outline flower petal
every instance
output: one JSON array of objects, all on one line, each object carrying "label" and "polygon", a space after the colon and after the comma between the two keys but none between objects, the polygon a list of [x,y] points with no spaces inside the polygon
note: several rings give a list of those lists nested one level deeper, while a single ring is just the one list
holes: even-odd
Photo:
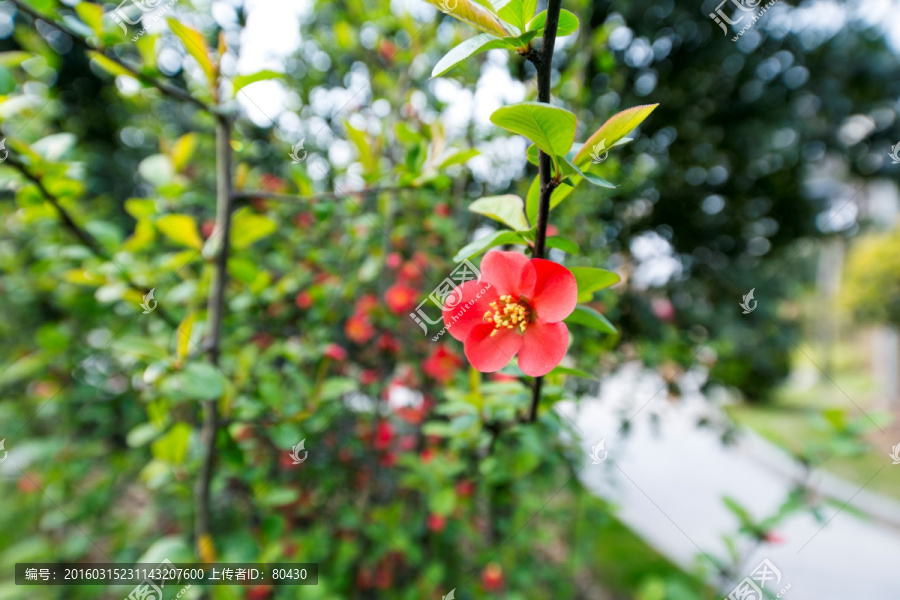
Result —
[{"label": "flower petal", "polygon": [[554,323],[547,323],[538,321],[529,325],[523,337],[523,342],[519,353],[518,364],[521,370],[527,375],[535,377],[545,375],[560,363],[566,354],[569,338],[569,333],[566,325],[560,322]]},{"label": "flower petal", "polygon": [[530,298],[531,304],[537,314],[538,320],[547,323],[553,323],[561,321],[572,313],[577,303],[577,283],[573,274],[565,267],[552,261],[544,259],[534,259],[530,261],[535,268],[536,278],[534,290]]},{"label": "flower petal", "polygon": [[473,280],[465,282],[447,297],[442,311],[444,323],[449,333],[457,340],[464,341],[474,326],[483,323],[484,314],[490,309],[490,303],[496,301],[498,297],[495,287],[484,278],[480,281]]},{"label": "flower petal", "polygon": [[497,290],[498,295],[510,295],[517,299],[520,296],[530,297],[534,288],[536,277],[534,268],[528,258],[518,252],[500,251],[495,250],[487,253],[481,263],[482,278],[493,283]]},{"label": "flower petal", "polygon": [[465,354],[472,366],[480,372],[495,372],[506,366],[519,350],[523,342],[523,336],[518,334],[513,329],[500,329],[496,336],[491,337],[491,333],[495,330],[493,323],[483,323],[472,328],[464,343]]}]

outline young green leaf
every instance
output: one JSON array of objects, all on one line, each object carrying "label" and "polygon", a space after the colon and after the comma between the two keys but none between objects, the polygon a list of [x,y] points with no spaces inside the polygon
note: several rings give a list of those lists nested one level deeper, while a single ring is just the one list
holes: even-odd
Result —
[{"label": "young green leaf", "polygon": [[161,217],[155,222],[156,228],[172,241],[180,245],[200,250],[204,244],[198,232],[196,224],[192,216],[181,214],[169,214]]},{"label": "young green leaf", "polygon": [[578,305],[570,315],[564,321],[569,324],[577,324],[586,326],[596,330],[611,334],[616,334],[617,330],[603,315],[591,308],[586,306]]},{"label": "young green leaf", "polygon": [[167,21],[171,30],[182,42],[186,50],[197,62],[203,71],[207,78],[210,86],[215,86],[216,82],[216,68],[210,57],[211,53],[204,37],[201,33],[191,28],[185,26],[175,19],[170,16]]},{"label": "young green leaf", "polygon": [[233,216],[232,235],[232,246],[237,249],[242,249],[247,247],[259,240],[272,234],[277,230],[277,224],[268,217],[254,213],[246,209],[241,209]]},{"label": "young green leaf", "polygon": [[431,76],[432,78],[440,76],[448,72],[455,66],[471,56],[496,48],[508,48],[513,46],[491,34],[486,33],[482,33],[459,44],[442,57],[434,67]]},{"label": "young green leaf", "polygon": [[511,195],[505,195],[481,198],[469,205],[468,210],[489,217],[506,225],[515,231],[520,231],[529,227],[524,212],[524,202],[519,196]]},{"label": "young green leaf", "polygon": [[478,255],[493,247],[506,244],[518,244],[525,245],[526,243],[520,234],[512,231],[502,230],[472,242],[463,247],[453,258],[453,262],[458,262]]},{"label": "young green leaf", "polygon": [[119,64],[108,58],[100,52],[89,50],[87,53],[96,64],[102,69],[115,76],[125,76],[136,79],[135,75]]},{"label": "young green leaf", "polygon": [[572,267],[570,270],[575,277],[577,285],[579,302],[588,302],[592,297],[594,292],[608,287],[620,282],[621,278],[618,274],[602,269],[590,267]]},{"label": "young green leaf", "polygon": [[284,76],[284,74],[270,70],[263,70],[252,74],[235,76],[231,80],[233,84],[233,91],[235,95],[243,88],[252,83],[264,80],[276,79]]},{"label": "young green leaf", "polygon": [[[576,15],[569,11],[565,10],[561,10],[557,31],[557,37],[564,37],[570,35],[578,30],[579,25],[579,21]],[[533,18],[526,28],[530,32],[539,32],[544,29],[546,23],[547,11],[544,10]]]},{"label": "young green leaf", "polygon": [[547,247],[559,249],[569,254],[575,255],[579,253],[579,248],[576,243],[568,239],[557,236],[551,236],[546,238],[545,243]]},{"label": "young green leaf", "polygon": [[513,25],[521,31],[524,31],[526,24],[533,18],[537,5],[537,0],[509,0],[503,7],[498,10],[498,16],[506,22]]},{"label": "young green leaf", "polygon": [[575,115],[567,110],[544,103],[534,102],[525,102],[500,108],[491,115],[491,120],[494,124],[510,131],[524,136],[535,143],[539,149],[550,155],[555,161],[557,155],[563,155],[568,152],[574,140],[577,119]]},{"label": "young green leaf", "polygon": [[592,159],[591,153],[609,149],[645,120],[659,104],[652,104],[633,107],[620,112],[608,119],[584,144],[578,152],[572,162],[578,167],[589,163]]},{"label": "young green leaf", "polygon": [[493,14],[478,3],[471,0],[426,0],[441,11],[471,25],[480,31],[502,38],[508,35],[501,23]]}]

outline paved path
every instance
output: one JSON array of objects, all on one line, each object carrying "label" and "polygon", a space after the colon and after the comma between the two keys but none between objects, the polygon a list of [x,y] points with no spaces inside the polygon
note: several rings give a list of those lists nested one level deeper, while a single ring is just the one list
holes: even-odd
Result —
[{"label": "paved path", "polygon": [[[703,378],[689,373],[682,382],[683,397],[675,401],[667,397],[659,378],[635,365],[628,365],[606,380],[597,399],[582,401],[580,408],[568,402],[558,406],[583,430],[585,450],[605,437],[608,459],[595,466],[587,455],[581,477],[585,486],[618,505],[618,516],[649,543],[678,564],[690,569],[703,550],[717,561],[728,555],[722,537],[737,531],[737,520],[721,501],[724,496],[734,497],[756,517],[768,516],[782,503],[800,470],[786,455],[753,434],[746,434],[736,446],[723,446],[714,428],[697,428],[698,418],[722,419],[722,413],[696,391]],[[786,519],[776,532],[785,540],[777,544],[764,544],[749,555],[742,570],[748,575],[764,559],[768,559],[783,573],[779,588],[792,585],[783,597],[790,600],[900,600],[900,503],[860,489],[860,485],[817,473],[811,480],[821,485],[824,493],[840,501],[824,507],[825,527],[806,512]],[[900,465],[893,466],[886,454],[884,467],[871,476],[894,479],[900,487]],[[622,421],[637,413],[627,434],[619,434]],[[876,515],[874,519],[859,514],[860,510]]]}]

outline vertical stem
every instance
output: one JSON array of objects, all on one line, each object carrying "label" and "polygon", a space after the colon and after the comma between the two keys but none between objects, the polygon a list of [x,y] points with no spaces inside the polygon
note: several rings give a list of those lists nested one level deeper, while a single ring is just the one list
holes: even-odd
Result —
[{"label": "vertical stem", "polygon": [[[534,62],[537,72],[538,102],[550,103],[551,93],[552,61],[561,8],[561,0],[549,0],[546,20],[541,49]],[[534,245],[532,258],[543,258],[545,248],[546,232],[548,224],[550,200],[552,192],[556,185],[553,179],[550,156],[541,151],[539,157],[540,192]],[[532,423],[536,420],[542,385],[543,377],[535,377],[533,386],[531,406],[528,421]]]},{"label": "vertical stem", "polygon": [[[221,337],[225,306],[225,290],[227,282],[227,264],[230,246],[232,201],[231,186],[231,120],[229,116],[220,114],[216,116],[216,216],[215,234],[220,245],[216,258],[207,304],[207,331],[203,346],[213,365],[218,366],[221,349]],[[195,492],[195,537],[198,545],[207,541],[210,534],[210,490],[215,452],[215,444],[218,427],[218,398],[203,400],[203,423],[200,435],[203,451],[203,461]]]}]

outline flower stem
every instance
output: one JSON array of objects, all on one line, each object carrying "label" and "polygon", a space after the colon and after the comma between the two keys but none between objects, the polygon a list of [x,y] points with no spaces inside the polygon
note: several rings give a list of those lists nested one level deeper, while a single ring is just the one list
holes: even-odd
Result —
[{"label": "flower stem", "polygon": [[[529,58],[534,64],[537,72],[538,102],[550,103],[551,94],[552,61],[561,8],[561,0],[549,0],[545,25],[540,53]],[[553,179],[551,157],[541,151],[539,157],[540,192],[534,245],[532,253],[532,258],[543,258],[548,224],[551,194],[556,185]],[[536,420],[543,378],[536,377],[533,384],[531,405],[528,421],[532,423]]]}]

